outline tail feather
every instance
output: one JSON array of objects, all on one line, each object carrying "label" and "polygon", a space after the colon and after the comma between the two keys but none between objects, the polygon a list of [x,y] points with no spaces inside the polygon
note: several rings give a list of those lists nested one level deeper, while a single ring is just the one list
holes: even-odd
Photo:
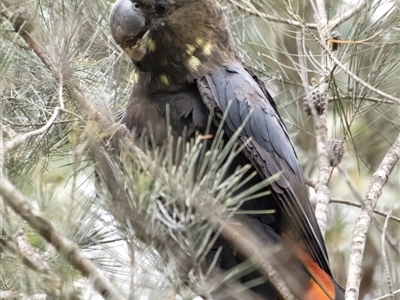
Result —
[{"label": "tail feather", "polygon": [[[310,256],[304,251],[288,236],[284,235],[281,237],[267,225],[262,223],[256,217],[252,217],[241,215],[235,216],[235,230],[239,231],[244,238],[232,245],[232,241],[226,241],[220,236],[213,248],[215,250],[222,246],[223,251],[218,251],[220,256],[216,259],[214,257],[217,251],[211,251],[209,261],[217,261],[217,266],[225,270],[231,270],[233,274],[239,275],[236,267],[251,257],[248,253],[244,253],[241,249],[240,245],[236,243],[248,243],[257,245],[257,252],[265,257],[272,266],[278,273],[292,293],[297,298],[303,300],[340,300],[344,299],[343,294],[340,288],[332,278],[314,262]],[[268,279],[265,273],[256,264],[250,271],[244,274],[242,273],[237,280],[241,284],[246,285],[258,278],[263,277],[265,281],[257,286],[253,286],[249,289],[266,299],[279,299],[278,292]]]}]

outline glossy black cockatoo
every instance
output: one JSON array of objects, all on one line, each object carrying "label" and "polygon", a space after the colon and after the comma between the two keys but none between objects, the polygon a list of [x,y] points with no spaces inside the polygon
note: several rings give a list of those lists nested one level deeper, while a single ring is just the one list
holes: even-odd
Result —
[{"label": "glossy black cockatoo", "polygon": [[[222,9],[216,0],[118,0],[112,8],[110,24],[113,37],[132,60],[136,70],[133,89],[123,121],[129,130],[135,130],[136,134],[151,132],[155,143],[161,145],[166,142],[168,134],[167,118],[174,136],[180,136],[185,129],[185,138],[189,140],[197,133],[206,134],[209,116],[212,111],[214,129],[221,125],[221,117],[225,112],[226,118],[222,124],[227,140],[242,125],[245,118],[251,113],[237,140],[244,147],[231,168],[232,172],[240,165],[250,164],[257,175],[246,185],[255,184],[279,172],[280,177],[269,186],[270,194],[244,203],[240,209],[256,211],[274,210],[273,214],[251,214],[240,219],[258,235],[261,240],[279,245],[284,253],[291,253],[284,263],[297,282],[296,289],[291,291],[297,298],[311,300],[344,299],[343,291],[332,278],[324,242],[310,204],[301,169],[286,129],[269,94],[262,83],[242,65],[236,54]],[[222,241],[218,241],[208,255],[223,269],[229,269],[240,263],[242,258]],[[279,293],[268,280],[251,288],[257,299],[279,299]],[[254,272],[239,279],[244,283],[259,276]],[[229,299],[228,295],[219,294],[220,299]]]}]

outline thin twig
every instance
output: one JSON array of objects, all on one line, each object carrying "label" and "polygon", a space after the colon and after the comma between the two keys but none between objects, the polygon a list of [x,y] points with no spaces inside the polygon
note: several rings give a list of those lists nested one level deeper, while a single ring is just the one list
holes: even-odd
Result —
[{"label": "thin twig", "polygon": [[246,6],[234,0],[228,0],[229,2],[239,9],[244,11],[252,15],[260,17],[266,20],[290,25],[297,27],[303,28],[305,26],[309,28],[310,29],[317,29],[317,24],[313,23],[303,23],[291,20],[286,19],[272,15],[266,14],[261,12],[255,8],[254,8],[250,2],[246,2]]},{"label": "thin twig", "polygon": [[[300,72],[302,84],[306,94],[307,96],[310,91],[310,89],[308,81],[307,64],[303,50],[304,44],[304,36],[302,32],[297,32],[296,37],[297,52],[299,61]],[[312,104],[311,106],[315,109],[315,108]]]},{"label": "thin twig", "polygon": [[133,236],[129,235],[128,240],[129,242],[127,246],[128,248],[130,260],[130,271],[129,290],[129,299],[135,299],[135,273],[134,271],[136,267],[136,263],[135,258],[136,250],[135,239]]},{"label": "thin twig", "polygon": [[390,210],[385,220],[381,236],[382,259],[384,265],[387,281],[389,290],[389,294],[391,295],[392,300],[394,300],[393,290],[392,285],[392,281],[389,266],[386,253],[385,246],[385,236],[388,224],[392,211],[393,210]]},{"label": "thin twig", "polygon": [[359,298],[359,288],[361,280],[361,267],[365,245],[367,231],[372,220],[372,216],[378,200],[382,192],[383,187],[386,183],[394,167],[400,158],[400,134],[385,156],[377,170],[373,175],[359,216],[356,222],[352,241],[349,266],[348,271],[348,277],[346,291],[346,300],[355,300]]},{"label": "thin twig", "polygon": [[388,294],[381,296],[377,298],[371,299],[374,300],[382,300],[387,299],[391,297],[393,294],[393,296],[400,293],[400,289],[393,291],[392,294]]},{"label": "thin twig", "polygon": [[[14,138],[9,141],[6,142],[4,151],[6,152],[14,149],[23,143],[28,139],[34,136],[40,135],[46,132],[54,123],[54,122],[64,110],[60,107],[56,107],[51,117],[44,126],[36,130],[25,133],[20,135],[16,135]],[[2,125],[2,130],[9,130],[3,126]]]},{"label": "thin twig", "polygon": [[[356,203],[348,200],[337,198],[331,198],[331,199],[330,203],[334,203],[341,204],[362,208],[362,204]],[[388,217],[388,213],[386,213],[380,210],[374,209],[374,213],[376,214],[387,218]],[[390,219],[396,222],[400,223],[400,217],[395,217],[397,216],[390,215]]]},{"label": "thin twig", "polygon": [[356,14],[362,9],[366,6],[367,2],[366,0],[360,0],[362,1],[358,1],[358,3],[356,6],[349,10],[345,10],[345,12],[341,15],[335,16],[330,22],[329,20],[328,27],[331,29],[329,30],[333,30],[341,24],[345,22],[355,15]]},{"label": "thin twig", "polygon": [[339,165],[338,164],[337,168],[342,178],[343,178],[353,194],[354,197],[361,203],[363,202],[363,198],[361,194],[359,192],[357,188],[354,184],[350,177],[344,169]]},{"label": "thin twig", "polygon": [[332,38],[328,40],[330,43],[339,44],[346,44],[350,45],[363,44],[371,44],[366,42],[374,38],[380,34],[383,30],[380,30],[376,32],[373,35],[368,37],[361,40],[351,41],[353,40],[340,40]]},{"label": "thin twig", "polygon": [[[374,97],[367,97],[361,96],[362,101],[367,101],[376,103],[392,105],[396,105],[396,106],[400,105],[400,102],[396,102],[389,100],[381,99]],[[355,98],[356,99],[359,97],[355,96],[356,97],[349,96],[346,96],[338,98],[334,97],[329,97],[329,102],[332,102],[340,100],[351,100]]]},{"label": "thin twig", "polygon": [[[195,275],[196,274],[199,278],[200,284],[201,286],[205,286],[206,284],[206,279],[203,272],[203,268],[200,265],[196,267]],[[210,289],[204,289],[204,292],[200,294],[204,300],[213,300]]]}]

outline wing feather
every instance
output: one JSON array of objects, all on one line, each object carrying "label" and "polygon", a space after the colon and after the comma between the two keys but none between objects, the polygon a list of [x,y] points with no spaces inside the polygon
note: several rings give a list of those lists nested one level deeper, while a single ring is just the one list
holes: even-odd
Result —
[{"label": "wing feather", "polygon": [[[238,63],[234,63],[226,67],[221,68],[209,76],[197,81],[198,88],[203,101],[209,110],[214,112],[213,118],[216,125],[221,124],[221,116],[230,107],[225,121],[224,128],[228,135],[232,135],[242,124],[247,115],[252,112],[249,120],[245,125],[238,140],[242,143],[247,142],[244,153],[258,173],[263,178],[267,178],[277,173],[282,174],[272,185],[272,193],[282,211],[285,216],[284,230],[288,230],[291,232],[284,232],[300,243],[302,247],[327,274],[331,275],[329,264],[323,240],[313,212],[303,180],[303,175],[286,128],[282,121],[270,96],[264,87],[259,85],[249,73]],[[250,136],[252,141],[247,141]]]}]

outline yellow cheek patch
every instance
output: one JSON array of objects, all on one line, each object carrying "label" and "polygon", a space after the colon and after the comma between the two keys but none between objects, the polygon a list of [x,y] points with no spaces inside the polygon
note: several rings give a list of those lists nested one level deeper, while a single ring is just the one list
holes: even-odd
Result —
[{"label": "yellow cheek patch", "polygon": [[163,75],[160,75],[160,80],[163,84],[168,85],[169,85],[169,79],[165,74],[161,74]]},{"label": "yellow cheek patch", "polygon": [[148,51],[150,52],[154,52],[156,48],[156,44],[155,44],[154,40],[150,39],[148,41]]},{"label": "yellow cheek patch", "polygon": [[200,65],[200,60],[195,56],[191,56],[188,61],[188,65],[190,69],[193,69],[191,70],[196,71]]},{"label": "yellow cheek patch", "polygon": [[196,51],[196,47],[192,45],[188,44],[186,44],[186,50],[185,50],[187,54],[191,56]]},{"label": "yellow cheek patch", "polygon": [[210,42],[207,42],[203,47],[203,53],[206,55],[211,55],[212,45]]},{"label": "yellow cheek patch", "polygon": [[204,42],[205,41],[201,38],[196,38],[196,42],[200,47]]}]

